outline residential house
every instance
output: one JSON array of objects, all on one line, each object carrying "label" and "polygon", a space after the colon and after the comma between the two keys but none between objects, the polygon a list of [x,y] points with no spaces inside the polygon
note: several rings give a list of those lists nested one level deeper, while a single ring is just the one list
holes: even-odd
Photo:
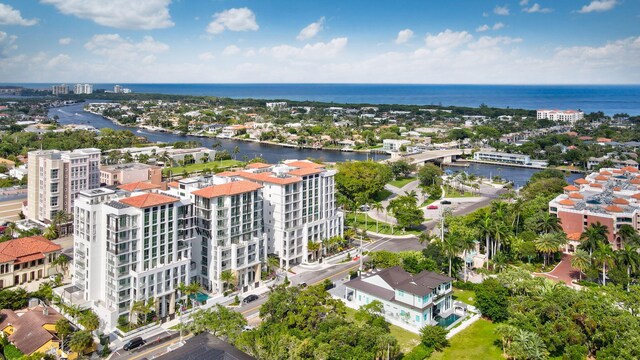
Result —
[{"label": "residential house", "polygon": [[10,240],[0,243],[0,289],[13,286],[20,285],[36,280],[47,278],[51,275],[58,274],[58,269],[51,264],[61,253],[62,247],[41,236],[33,236]]}]

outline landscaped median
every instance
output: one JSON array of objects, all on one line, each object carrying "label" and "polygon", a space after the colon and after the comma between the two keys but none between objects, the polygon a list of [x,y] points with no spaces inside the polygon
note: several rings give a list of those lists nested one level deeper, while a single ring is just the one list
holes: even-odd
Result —
[{"label": "landscaped median", "polygon": [[380,234],[389,235],[417,235],[421,234],[421,230],[411,229],[407,229],[405,231],[396,225],[392,226],[388,223],[380,221],[379,220],[376,226],[376,220],[363,213],[358,213],[356,216],[352,213],[348,213],[345,218],[345,226],[351,227],[355,224],[359,230],[364,230]]}]

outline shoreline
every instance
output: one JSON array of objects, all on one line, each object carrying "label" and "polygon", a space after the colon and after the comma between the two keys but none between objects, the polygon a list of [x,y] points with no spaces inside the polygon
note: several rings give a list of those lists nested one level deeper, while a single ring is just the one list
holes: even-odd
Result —
[{"label": "shoreline", "polygon": [[585,172],[584,170],[574,169],[565,169],[553,167],[546,166],[546,167],[530,165],[525,165],[515,164],[500,162],[487,161],[468,159],[463,160],[459,160],[456,162],[465,163],[473,163],[493,165],[510,167],[530,169],[535,170],[556,169],[565,172],[580,174]]},{"label": "shoreline", "polygon": [[[231,138],[222,138],[225,140],[249,142],[267,145],[271,145],[289,148],[312,150],[348,152],[367,154],[390,155],[384,151],[377,149],[354,149],[344,150],[340,148],[319,147],[315,147],[307,145],[301,145],[282,143],[278,143],[270,141],[263,141],[255,139],[251,139],[230,137]],[[176,134],[175,132],[162,128],[145,125],[139,125],[133,126],[126,124],[124,124],[115,119],[94,111],[88,110],[83,108],[83,111],[99,116],[110,121],[119,126],[133,129],[150,131],[164,133],[172,133]],[[191,133],[179,134],[183,136],[188,136],[196,138],[205,138],[220,139],[215,136],[210,136],[198,135]],[[133,134],[138,134],[138,132],[132,130]]]}]

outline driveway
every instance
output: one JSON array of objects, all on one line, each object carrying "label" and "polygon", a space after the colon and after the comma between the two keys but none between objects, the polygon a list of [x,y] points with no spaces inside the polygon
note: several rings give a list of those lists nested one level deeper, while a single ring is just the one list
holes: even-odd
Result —
[{"label": "driveway", "polygon": [[546,273],[534,273],[535,276],[539,276],[548,278],[555,281],[559,281],[563,282],[569,286],[572,286],[572,281],[578,281],[580,277],[580,271],[571,267],[571,262],[572,256],[568,254],[563,254],[562,259],[558,265],[551,271]]}]

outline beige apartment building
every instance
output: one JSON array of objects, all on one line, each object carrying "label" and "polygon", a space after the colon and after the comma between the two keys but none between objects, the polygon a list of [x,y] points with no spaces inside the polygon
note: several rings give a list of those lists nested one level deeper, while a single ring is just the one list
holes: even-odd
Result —
[{"label": "beige apartment building", "polygon": [[[26,218],[42,223],[51,223],[59,210],[70,214],[73,210],[73,202],[79,192],[85,190],[98,188],[100,184],[100,173],[99,166],[101,153],[99,149],[93,148],[87,148],[70,151],[48,150],[36,150],[28,153],[28,200],[24,212]],[[62,228],[63,234],[67,230]]]},{"label": "beige apartment building", "polygon": [[162,182],[162,167],[138,163],[129,163],[127,164],[105,165],[100,167],[100,183],[104,186],[115,186],[139,182],[148,182],[158,185]]}]

